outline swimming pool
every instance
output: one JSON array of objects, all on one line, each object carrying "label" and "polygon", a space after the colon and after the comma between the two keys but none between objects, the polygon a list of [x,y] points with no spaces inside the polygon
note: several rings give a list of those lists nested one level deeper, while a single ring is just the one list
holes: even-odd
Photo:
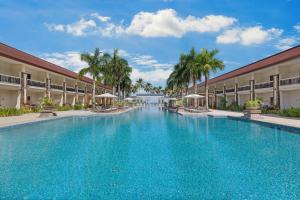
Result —
[{"label": "swimming pool", "polygon": [[116,116],[73,117],[21,126],[0,130],[0,198],[21,198],[33,199],[52,198],[63,199],[67,198],[78,199],[208,199],[300,199],[300,135],[244,121],[231,120],[226,118],[200,117],[186,117],[149,108],[135,111]]}]

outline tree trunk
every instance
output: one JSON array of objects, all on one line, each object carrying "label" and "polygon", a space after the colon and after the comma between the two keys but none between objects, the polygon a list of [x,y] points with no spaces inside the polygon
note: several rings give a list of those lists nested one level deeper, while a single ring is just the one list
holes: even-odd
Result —
[{"label": "tree trunk", "polygon": [[205,104],[207,111],[209,108],[209,103],[208,100],[209,102],[208,91],[208,78],[206,74],[205,79]]},{"label": "tree trunk", "polygon": [[118,85],[118,98],[119,102],[121,99],[121,95],[120,86],[120,82]]},{"label": "tree trunk", "polygon": [[93,86],[92,99],[92,107],[95,108],[95,92],[96,86],[96,82],[97,81],[93,80]]},{"label": "tree trunk", "polygon": [[197,79],[193,78],[193,84],[194,90],[194,94],[197,94],[197,87],[196,80]]}]

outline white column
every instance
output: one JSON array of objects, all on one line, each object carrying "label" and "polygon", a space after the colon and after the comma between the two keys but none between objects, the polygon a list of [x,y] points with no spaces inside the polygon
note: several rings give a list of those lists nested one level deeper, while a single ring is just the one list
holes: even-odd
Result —
[{"label": "white column", "polygon": [[15,108],[18,109],[22,108],[21,107],[22,101],[22,92],[20,91],[18,91],[17,99],[17,103]]}]

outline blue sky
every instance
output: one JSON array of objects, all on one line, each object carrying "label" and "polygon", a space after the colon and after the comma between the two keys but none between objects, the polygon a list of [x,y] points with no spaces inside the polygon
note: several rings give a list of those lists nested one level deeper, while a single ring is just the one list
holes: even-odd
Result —
[{"label": "blue sky", "polygon": [[226,69],[218,75],[299,44],[300,40],[300,2],[296,0],[254,0],[248,1],[226,0],[95,0],[62,0],[58,1],[48,0],[0,0],[0,41],[7,44],[76,71],[85,66],[79,59],[80,52],[92,52],[97,46],[104,51],[111,52],[113,48],[118,48],[122,56],[128,59],[133,69],[132,78],[136,79],[140,77],[156,85],[164,85],[165,81],[178,59],[179,53],[188,52],[191,47],[195,47],[198,51],[202,48],[212,49],[216,48],[220,50],[218,57],[225,61]]}]

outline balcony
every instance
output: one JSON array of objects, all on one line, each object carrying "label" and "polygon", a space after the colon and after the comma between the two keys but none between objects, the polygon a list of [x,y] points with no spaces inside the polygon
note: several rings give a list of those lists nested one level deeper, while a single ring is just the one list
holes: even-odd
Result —
[{"label": "balcony", "polygon": [[34,80],[29,80],[31,79],[27,80],[27,85],[35,87],[44,88],[46,87],[46,84],[47,83]]},{"label": "balcony", "polygon": [[83,89],[78,89],[78,92],[81,93],[85,93],[85,90]]},{"label": "balcony", "polygon": [[67,86],[66,91],[71,92],[76,92],[75,88],[72,88],[68,87]]},{"label": "balcony", "polygon": [[292,78],[284,79],[280,80],[280,86],[292,85],[296,84],[300,84],[300,77],[296,77]]},{"label": "balcony", "polygon": [[239,93],[241,91],[246,91],[250,90],[250,85],[245,85],[247,86],[242,86],[238,88]]},{"label": "balcony", "polygon": [[59,90],[63,90],[63,86],[61,85],[51,85],[51,87],[50,85],[51,89]]},{"label": "balcony", "polygon": [[0,74],[0,82],[2,82],[12,84],[16,84],[20,85],[21,81],[22,80],[18,77],[11,76],[7,75]]},{"label": "balcony", "polygon": [[217,92],[216,90],[216,94],[223,94],[223,90],[218,90]]},{"label": "balcony", "polygon": [[229,88],[231,89],[226,89],[226,93],[232,93],[236,90],[233,88]]},{"label": "balcony", "polygon": [[265,83],[261,83],[255,84],[254,88],[257,89],[272,88],[273,86],[273,82],[263,82]]}]

